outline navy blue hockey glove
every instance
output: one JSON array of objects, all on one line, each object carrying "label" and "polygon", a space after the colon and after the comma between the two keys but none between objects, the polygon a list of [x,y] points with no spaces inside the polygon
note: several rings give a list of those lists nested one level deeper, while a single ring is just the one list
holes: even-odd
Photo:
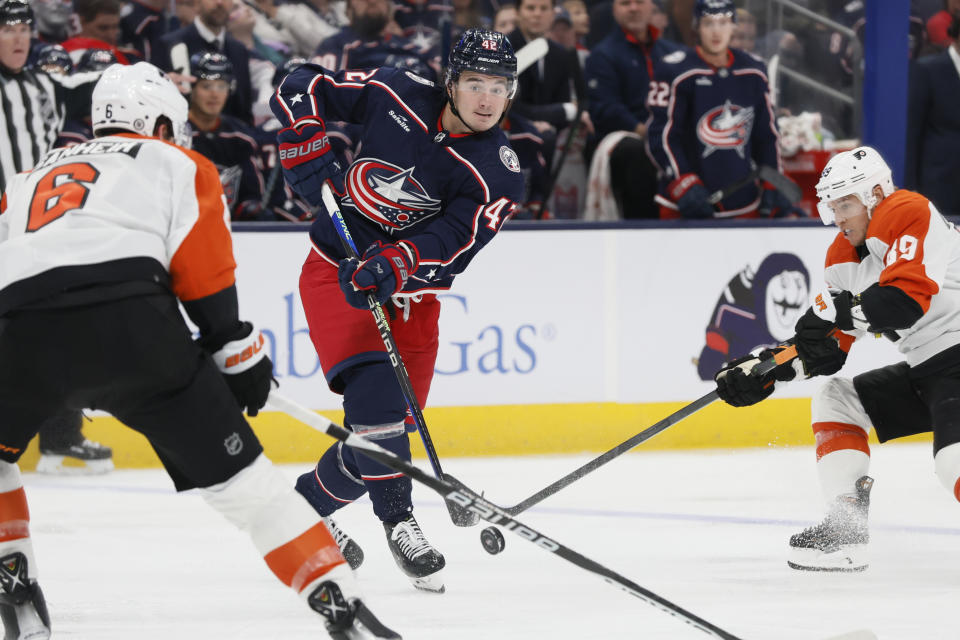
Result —
[{"label": "navy blue hockey glove", "polygon": [[250,323],[243,324],[244,336],[228,342],[212,354],[212,358],[224,377],[231,391],[239,404],[241,411],[245,410],[248,416],[254,417],[266,403],[273,379],[273,364],[267,355],[262,333]]},{"label": "navy blue hockey glove", "polygon": [[292,126],[280,130],[277,135],[280,160],[285,178],[295,192],[312,205],[317,206],[322,203],[321,192],[323,182],[340,174],[341,170],[326,134],[324,122],[316,116],[308,116],[297,121]]},{"label": "navy blue hockey glove", "polygon": [[697,175],[692,173],[682,175],[668,185],[667,190],[670,197],[677,205],[678,210],[684,218],[695,219],[713,218],[715,213],[714,207],[709,201],[710,194]]},{"label": "navy blue hockey glove", "polygon": [[795,336],[793,340],[797,348],[798,356],[808,377],[820,375],[831,375],[839,371],[845,363],[848,354],[841,347],[836,335],[838,326],[834,323],[822,318],[815,313],[814,307],[810,307],[799,319],[795,326]]},{"label": "navy blue hockey glove", "polygon": [[776,381],[789,381],[795,378],[796,372],[790,362],[779,365],[762,377],[751,373],[754,366],[771,358],[785,347],[763,350],[757,357],[751,354],[734,360],[718,371],[715,377],[719,397],[728,404],[735,407],[751,406],[763,400],[773,393]]},{"label": "navy blue hockey glove", "polygon": [[806,211],[796,206],[777,189],[765,182],[758,211],[761,216],[776,218],[788,218],[807,217]]},{"label": "navy blue hockey glove", "polygon": [[367,293],[372,293],[378,302],[383,303],[402,289],[410,275],[415,272],[419,261],[419,256],[416,249],[412,243],[402,241],[396,244],[390,244],[377,241],[364,252],[362,261],[351,259],[345,259],[340,262],[338,270],[338,280],[347,302],[352,306],[359,309],[368,309]]}]

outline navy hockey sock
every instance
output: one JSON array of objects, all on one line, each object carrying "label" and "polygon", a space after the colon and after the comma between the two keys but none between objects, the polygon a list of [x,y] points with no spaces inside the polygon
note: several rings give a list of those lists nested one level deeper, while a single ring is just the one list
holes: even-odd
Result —
[{"label": "navy hockey sock", "polygon": [[359,477],[351,454],[349,467],[346,465],[341,452],[349,452],[349,448],[337,443],[326,451],[314,469],[301,475],[297,480],[295,488],[321,516],[328,516],[338,509],[351,503],[366,493],[367,489]]}]

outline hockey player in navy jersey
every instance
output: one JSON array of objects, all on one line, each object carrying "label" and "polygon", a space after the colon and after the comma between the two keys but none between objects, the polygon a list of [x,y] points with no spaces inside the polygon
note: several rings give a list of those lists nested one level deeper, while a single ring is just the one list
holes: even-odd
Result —
[{"label": "hockey player in navy jersey", "polygon": [[217,166],[233,220],[254,220],[273,219],[262,204],[263,178],[258,165],[258,147],[252,129],[238,119],[223,113],[223,109],[234,86],[233,68],[227,57],[220,53],[204,52],[195,54],[190,58],[190,72],[196,79],[191,91],[189,117],[192,130],[192,148],[212,161]]},{"label": "hockey player in navy jersey", "polygon": [[694,11],[700,45],[695,48],[686,48],[665,56],[656,66],[647,100],[652,116],[648,130],[648,147],[661,171],[660,190],[656,198],[662,218],[700,218],[755,217],[759,215],[784,215],[791,210],[790,202],[770,186],[751,183],[732,193],[715,205],[709,201],[710,194],[747,177],[755,165],[767,165],[781,170],[777,133],[764,62],[745,52],[728,47],[734,30],[735,8],[733,0],[697,0]]},{"label": "hockey player in navy jersey", "polygon": [[[345,425],[408,460],[407,406],[365,299],[370,292],[390,311],[394,335],[420,405],[426,402],[438,348],[439,294],[449,289],[454,279],[499,231],[523,196],[523,179],[517,158],[499,125],[516,90],[516,57],[508,40],[498,32],[470,28],[452,49],[442,87],[404,70],[389,68],[363,72],[332,72],[313,64],[301,66],[281,83],[270,104],[285,128],[279,132],[280,156],[287,182],[311,204],[320,204],[322,183],[332,179],[348,227],[363,256],[361,261],[347,260],[329,215],[321,212],[311,228],[312,249],[302,269],[300,292],[311,335],[330,389],[344,396]],[[336,444],[324,454],[314,469],[298,478],[297,488],[325,518],[368,492],[376,515],[383,523],[390,548],[399,566],[418,588],[443,592],[444,557],[427,541],[412,513],[410,479]],[[343,176],[336,164],[323,126],[326,119],[362,124],[360,153]],[[340,533],[341,549],[355,567],[363,558],[357,544]]]}]

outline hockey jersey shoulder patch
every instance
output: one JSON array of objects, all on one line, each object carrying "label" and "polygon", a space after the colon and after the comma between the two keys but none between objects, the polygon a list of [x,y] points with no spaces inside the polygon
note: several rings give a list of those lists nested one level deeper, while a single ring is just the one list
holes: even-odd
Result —
[{"label": "hockey jersey shoulder patch", "polygon": [[686,59],[686,52],[682,50],[678,50],[667,55],[662,58],[663,62],[670,64],[676,64],[681,62]]},{"label": "hockey jersey shoulder patch", "polygon": [[435,86],[434,82],[426,78],[424,78],[410,71],[405,71],[406,75],[415,82],[428,86]]},{"label": "hockey jersey shoulder patch", "polygon": [[521,171],[519,160],[515,152],[508,146],[504,145],[499,148],[499,154],[501,161],[507,169],[515,173],[520,173]]}]

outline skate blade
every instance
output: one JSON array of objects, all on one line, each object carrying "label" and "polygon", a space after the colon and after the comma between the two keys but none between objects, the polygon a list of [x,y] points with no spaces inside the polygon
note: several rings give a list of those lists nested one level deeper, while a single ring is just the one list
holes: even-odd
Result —
[{"label": "skate blade", "polygon": [[790,556],[787,562],[788,566],[796,570],[830,572],[858,572],[866,570],[869,565],[867,557],[866,545],[858,544],[854,545],[845,545],[833,552],[825,553],[818,550],[791,548]]},{"label": "skate blade", "polygon": [[445,587],[442,576],[442,571],[422,577],[409,577],[413,586],[419,590],[434,593],[445,593]]},{"label": "skate blade", "polygon": [[3,638],[11,638],[14,640],[48,640],[51,636],[51,631],[43,622],[33,605],[29,602],[16,606],[15,613],[11,613],[10,617],[15,618],[18,629],[15,635],[9,635],[13,632],[9,632]]},{"label": "skate blade", "polygon": [[100,475],[108,473],[114,469],[114,463],[112,459],[94,460],[85,461],[60,455],[41,455],[36,468],[36,472],[51,475],[77,476],[82,475]]}]

